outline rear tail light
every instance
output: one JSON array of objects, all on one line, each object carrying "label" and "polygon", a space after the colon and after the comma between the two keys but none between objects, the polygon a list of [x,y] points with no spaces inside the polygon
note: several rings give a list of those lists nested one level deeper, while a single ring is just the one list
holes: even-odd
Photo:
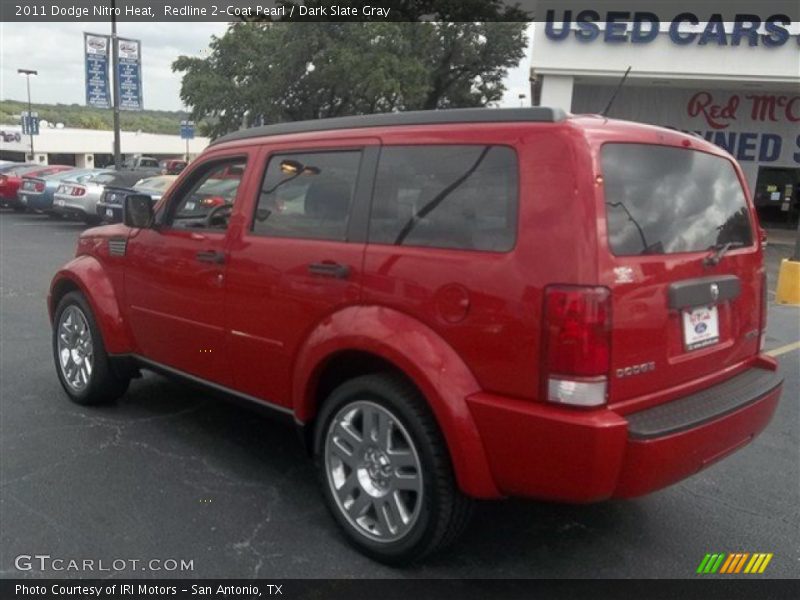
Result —
[{"label": "rear tail light", "polygon": [[760,322],[759,353],[760,352],[764,351],[767,332],[768,295],[767,284],[767,276],[764,272],[761,279],[762,287],[761,301]]},{"label": "rear tail light", "polygon": [[608,377],[610,365],[611,301],[609,289],[601,287],[566,286],[548,286],[545,291],[543,331],[543,380],[545,384],[544,397],[551,402],[588,407],[606,404]]},{"label": "rear tail light", "polygon": [[206,197],[201,200],[200,203],[201,206],[209,207],[213,207],[220,206],[225,204],[225,199],[219,196],[212,196],[210,197]]},{"label": "rear tail light", "polygon": [[34,185],[34,191],[39,192],[43,192],[45,189],[45,184],[41,182],[36,182]]},{"label": "rear tail light", "polygon": [[79,187],[73,187],[70,192],[71,197],[72,196],[81,196],[85,195],[86,191],[85,188]]},{"label": "rear tail light", "polygon": [[0,185],[2,185],[6,183],[7,179],[8,178],[4,175],[0,175]]}]

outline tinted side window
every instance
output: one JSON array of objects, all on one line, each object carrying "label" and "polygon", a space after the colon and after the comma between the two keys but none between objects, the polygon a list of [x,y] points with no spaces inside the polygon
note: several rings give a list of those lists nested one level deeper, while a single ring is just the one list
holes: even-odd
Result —
[{"label": "tinted side window", "polygon": [[263,181],[252,229],[255,234],[269,236],[346,241],[348,221],[357,178],[361,155],[361,151],[332,151],[310,153],[275,155],[270,158]]},{"label": "tinted side window", "polygon": [[505,252],[515,244],[518,200],[518,170],[516,153],[510,148],[502,146],[456,145],[432,145],[428,146],[388,146],[381,150],[370,221],[369,242],[374,243]]}]

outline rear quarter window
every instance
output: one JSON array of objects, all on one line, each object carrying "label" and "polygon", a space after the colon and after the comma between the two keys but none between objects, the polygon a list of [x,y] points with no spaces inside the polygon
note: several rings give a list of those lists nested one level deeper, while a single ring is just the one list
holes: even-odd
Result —
[{"label": "rear quarter window", "polygon": [[610,250],[616,255],[664,254],[702,251],[729,244],[733,247],[753,245],[750,215],[743,189],[732,163],[724,158],[696,150],[644,144],[611,143],[602,146],[601,157]]},{"label": "rear quarter window", "polygon": [[518,169],[516,153],[510,147],[486,145],[426,145],[422,146],[386,146],[381,151],[370,220],[369,243],[505,252],[513,248],[516,236],[518,185]]}]

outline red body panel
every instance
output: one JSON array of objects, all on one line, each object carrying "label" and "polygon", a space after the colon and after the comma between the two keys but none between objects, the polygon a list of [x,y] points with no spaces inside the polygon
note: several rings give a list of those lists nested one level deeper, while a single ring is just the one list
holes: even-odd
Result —
[{"label": "red body panel", "polygon": [[[292,412],[299,423],[312,423],[318,410],[317,385],[323,368],[342,351],[368,352],[400,369],[426,396],[447,443],[460,487],[476,498],[516,495],[584,502],[645,493],[683,478],[755,436],[767,423],[778,399],[779,389],[736,412],[685,432],[646,442],[631,441],[625,415],[708,388],[755,365],[774,369],[757,354],[762,270],[761,245],[733,250],[710,273],[701,266],[704,253],[617,258],[609,251],[598,156],[604,143],[619,141],[689,147],[730,159],[723,151],[701,140],[659,128],[588,117],[572,117],[557,123],[485,124],[390,127],[284,135],[217,144],[186,168],[159,204],[162,209],[186,180],[209,159],[248,155],[248,162],[227,231],[131,230],[120,224],[84,232],[77,257],[55,276],[50,310],[67,280],[82,289],[93,305],[109,350],[115,354],[134,354]],[[509,252],[484,252],[345,242],[259,237],[248,233],[265,166],[273,151],[421,144],[492,144],[513,147],[518,158],[520,194],[516,246]],[[608,287],[612,297],[611,369],[648,361],[657,362],[655,371],[625,380],[609,378],[609,405],[587,411],[554,405],[542,399],[542,311],[545,287],[556,284]],[[711,274],[736,274],[743,285],[738,299],[720,306],[721,344],[686,356],[680,348],[679,312],[669,310],[665,298],[670,282]],[[309,263],[334,262],[348,266],[348,278],[317,277],[308,272]],[[615,267],[631,267],[636,283],[625,288],[614,279]],[[108,239],[127,238],[125,257],[109,256]],[[197,263],[197,251],[222,252],[224,264]],[[754,232],[758,223],[748,196]]]}]

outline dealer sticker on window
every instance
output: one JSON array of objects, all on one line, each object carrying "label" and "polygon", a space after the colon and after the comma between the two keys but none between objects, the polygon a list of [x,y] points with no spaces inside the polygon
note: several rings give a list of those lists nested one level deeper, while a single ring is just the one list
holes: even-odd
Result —
[{"label": "dealer sticker on window", "polygon": [[687,351],[694,350],[716,344],[719,340],[719,326],[718,311],[716,306],[703,306],[683,311],[683,328],[684,344]]}]

